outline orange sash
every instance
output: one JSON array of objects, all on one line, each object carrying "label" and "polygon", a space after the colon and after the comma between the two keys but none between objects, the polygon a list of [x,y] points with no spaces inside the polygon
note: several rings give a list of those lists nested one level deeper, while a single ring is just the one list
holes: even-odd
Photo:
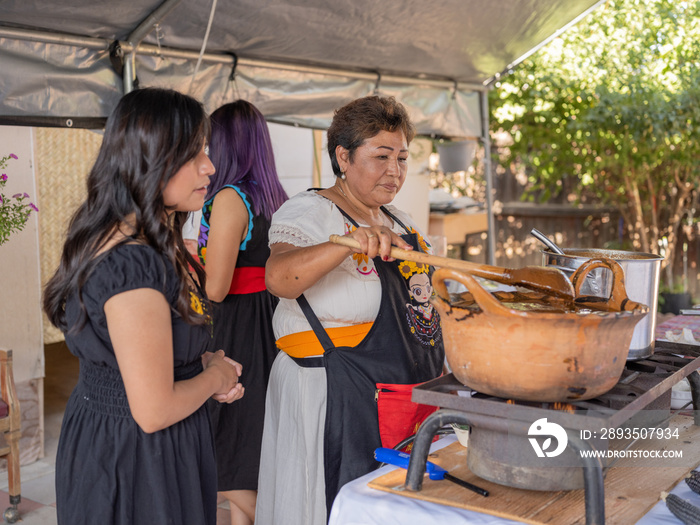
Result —
[{"label": "orange sash", "polygon": [[[318,338],[312,330],[287,335],[281,338],[276,341],[277,347],[292,357],[299,358],[322,355],[324,351]],[[366,336],[373,324],[371,321],[363,324],[332,328],[327,328],[326,330],[335,346],[353,347],[359,344]]]}]

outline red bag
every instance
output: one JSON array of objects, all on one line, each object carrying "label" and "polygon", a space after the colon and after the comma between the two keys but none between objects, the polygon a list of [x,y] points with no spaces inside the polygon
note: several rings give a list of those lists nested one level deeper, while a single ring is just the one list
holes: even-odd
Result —
[{"label": "red bag", "polygon": [[[393,448],[405,439],[415,434],[423,421],[431,414],[440,408],[439,407],[411,402],[412,389],[418,384],[390,384],[376,383],[375,399],[377,403],[379,428],[382,446],[388,448]],[[412,443],[402,449],[407,452],[412,448]]]}]

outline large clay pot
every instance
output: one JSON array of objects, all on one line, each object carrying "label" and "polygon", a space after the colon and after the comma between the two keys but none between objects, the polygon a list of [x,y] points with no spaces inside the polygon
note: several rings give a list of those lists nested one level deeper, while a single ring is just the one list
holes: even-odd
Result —
[{"label": "large clay pot", "polygon": [[[541,402],[561,402],[591,399],[609,391],[618,381],[626,363],[628,350],[635,326],[648,312],[648,307],[628,301],[624,288],[624,273],[614,261],[590,261],[577,270],[572,280],[578,293],[585,274],[602,264],[609,265],[617,276],[611,296],[600,311],[582,310],[532,311],[509,308],[482,287],[470,274],[444,268],[435,271],[432,280],[436,295],[431,301],[440,314],[447,361],[456,378],[474,390],[498,397]],[[451,304],[444,280],[456,280],[468,288],[479,308],[463,308]],[[584,303],[589,297],[581,297]]]}]

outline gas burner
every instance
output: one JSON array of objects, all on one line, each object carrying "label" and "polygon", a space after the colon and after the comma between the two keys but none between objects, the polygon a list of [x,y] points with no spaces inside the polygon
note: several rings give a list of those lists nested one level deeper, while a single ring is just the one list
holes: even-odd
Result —
[{"label": "gas burner", "polygon": [[[675,349],[665,349],[659,340],[654,355],[639,361],[628,361],[618,383],[608,392],[592,400],[564,403],[544,403],[505,399],[482,394],[461,383],[451,373],[413,388],[413,402],[441,407],[426,420],[416,434],[406,479],[406,490],[421,490],[430,443],[439,429],[451,423],[470,426],[467,464],[473,473],[487,480],[513,487],[544,490],[569,490],[585,488],[586,523],[604,523],[604,495],[603,472],[606,467],[600,459],[581,451],[607,450],[608,440],[591,434],[590,429],[649,428],[667,428],[671,413],[670,408],[671,387],[686,377],[690,380],[696,426],[700,424],[700,375],[691,373],[700,368],[700,351],[691,348],[679,355]],[[563,427],[571,447],[555,459],[562,468],[551,468],[551,462],[543,469],[541,465],[522,465],[522,458],[533,455],[528,436],[533,424],[543,419]]]}]

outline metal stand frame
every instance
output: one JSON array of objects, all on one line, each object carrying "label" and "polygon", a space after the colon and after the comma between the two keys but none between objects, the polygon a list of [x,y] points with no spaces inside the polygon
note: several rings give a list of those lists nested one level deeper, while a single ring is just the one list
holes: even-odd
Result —
[{"label": "metal stand frame", "polygon": [[[415,437],[404,487],[406,490],[421,491],[431,443],[439,429],[451,423],[478,427],[480,426],[493,429],[519,433],[527,436],[527,428],[498,418],[466,413],[462,411],[450,409],[440,409],[429,416],[421,425]],[[585,497],[586,525],[605,525],[605,509],[603,471],[603,467],[599,458],[589,457],[582,457],[581,451],[588,450],[593,450],[587,441],[580,439],[575,431],[567,430],[569,441],[582,459]]]}]

